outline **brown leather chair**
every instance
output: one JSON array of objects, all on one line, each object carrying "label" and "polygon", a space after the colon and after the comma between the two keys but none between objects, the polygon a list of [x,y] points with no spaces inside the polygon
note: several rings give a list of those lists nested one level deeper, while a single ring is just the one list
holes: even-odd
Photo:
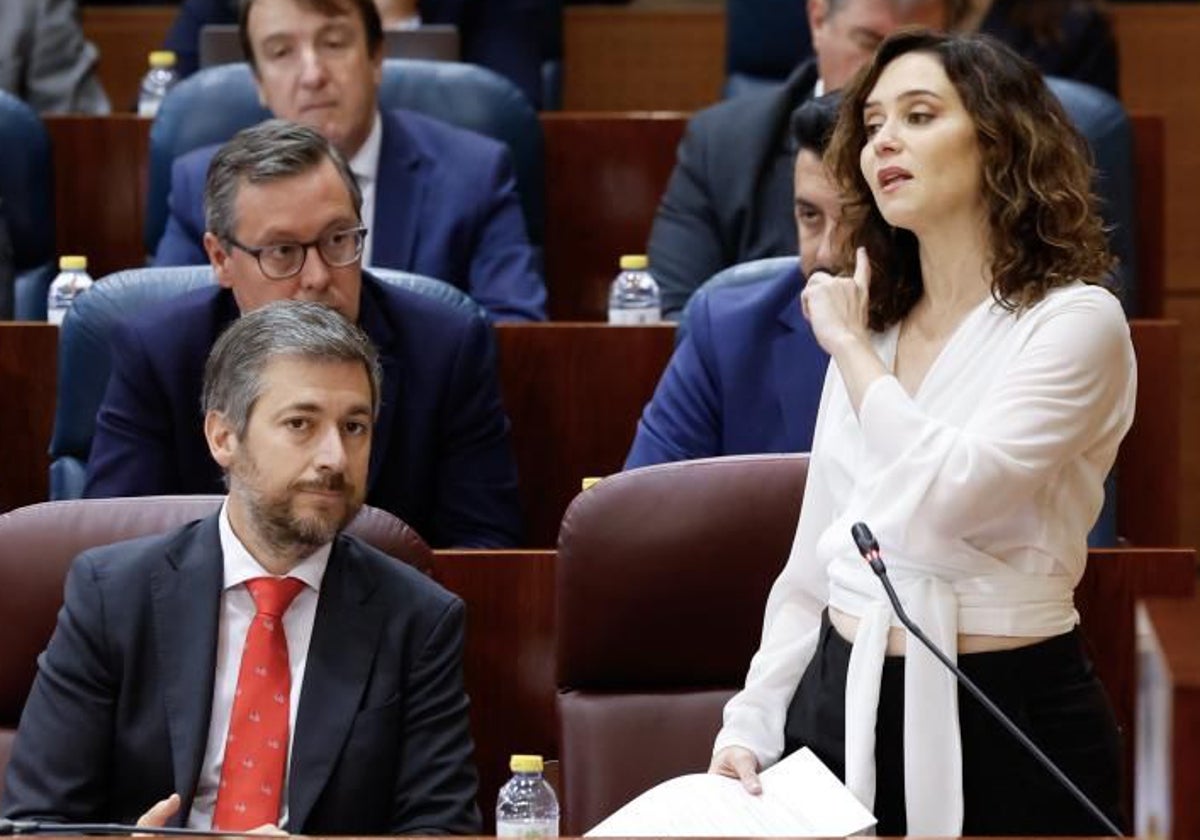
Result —
[{"label": "brown leather chair", "polygon": [[[0,793],[16,727],[36,670],[36,659],[49,640],[62,599],[64,581],[71,559],[87,548],[166,531],[217,511],[223,496],[162,496],[154,497],[57,501],[21,508],[0,516],[0,614],[4,620],[3,641],[0,645]],[[432,551],[417,533],[391,513],[365,506],[346,531],[429,574],[432,567]]]},{"label": "brown leather chair", "polygon": [[766,594],[789,554],[809,463],[806,454],[727,457],[660,465],[612,475],[578,496],[567,510],[559,533],[557,571],[557,700],[564,835],[580,835],[638,793],[677,774],[705,771],[724,703],[743,682],[748,663],[758,644]]}]

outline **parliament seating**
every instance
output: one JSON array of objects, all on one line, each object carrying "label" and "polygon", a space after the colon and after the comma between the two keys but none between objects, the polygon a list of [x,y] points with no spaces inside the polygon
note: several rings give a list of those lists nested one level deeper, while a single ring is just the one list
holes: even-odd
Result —
[{"label": "parliament seating", "polygon": [[[117,323],[155,305],[186,292],[216,282],[208,265],[136,269],[105,277],[71,308],[63,323],[59,355],[58,390],[53,435],[51,439],[50,498],[54,500],[78,498],[83,494],[87,460],[95,427],[96,416],[103,399],[110,372],[110,332]],[[462,291],[441,281],[415,274],[384,269],[372,269],[378,278],[482,314],[482,309]]]},{"label": "parliament seating", "polygon": [[[531,241],[539,246],[543,238],[543,137],[536,113],[520,90],[508,80],[484,68],[469,64],[403,59],[385,59],[378,99],[383,108],[402,108],[417,111],[504,142],[511,150],[516,180]],[[172,163],[178,156],[205,145],[225,142],[239,130],[271,116],[260,102],[249,64],[236,63],[202,69],[177,85],[164,101],[151,129],[149,182],[143,242],[146,253],[153,253],[166,225]]]},{"label": "parliament seating", "polygon": [[[705,770],[724,702],[742,685],[750,658],[757,647],[767,591],[790,552],[807,471],[807,455],[730,457],[651,466],[609,477],[580,495],[566,512],[560,533],[557,570],[557,701],[565,834],[581,834],[641,791],[670,777]],[[1093,550],[1075,597],[1091,658],[1113,701],[1129,747],[1135,730],[1134,602],[1145,596],[1190,596],[1195,590],[1195,553],[1191,550],[1100,550]],[[1132,768],[1132,751],[1127,749],[1126,768]]]},{"label": "parliament seating", "polygon": [[[4,772],[23,705],[36,672],[36,659],[50,638],[62,598],[64,580],[71,560],[84,549],[151,534],[161,533],[217,511],[223,496],[161,496],[130,499],[76,500],[44,503],[19,509],[0,516],[0,613],[5,620],[4,644],[0,646],[0,794],[3,788]],[[365,506],[346,531],[429,574],[432,567],[432,552],[419,535],[391,513]]]}]

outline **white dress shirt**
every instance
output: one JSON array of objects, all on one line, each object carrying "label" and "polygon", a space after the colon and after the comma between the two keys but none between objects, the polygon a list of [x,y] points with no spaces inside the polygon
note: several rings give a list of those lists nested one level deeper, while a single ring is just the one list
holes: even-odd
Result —
[{"label": "white dress shirt", "polygon": [[371,265],[374,231],[376,189],[378,178],[379,160],[381,151],[382,123],[380,113],[376,111],[372,128],[362,146],[348,162],[351,170],[360,188],[362,196],[361,218],[368,231],[364,246],[361,262],[363,266]]},{"label": "white dress shirt", "polygon": [[[212,823],[229,725],[245,640],[256,611],[254,601],[245,583],[249,579],[271,575],[251,556],[230,526],[226,502],[219,513],[219,533],[223,558],[223,588],[220,600],[216,663],[211,715],[204,757],[187,825],[192,828],[209,829]],[[283,618],[291,676],[289,732],[293,734],[321,583],[330,557],[331,544],[326,544],[298,564],[288,575],[304,582],[305,586],[293,601]],[[291,751],[294,738],[289,738],[287,767],[281,801],[280,827],[286,826]]]},{"label": "white dress shirt", "polygon": [[[847,672],[845,753],[847,786],[868,809],[875,798],[874,734],[881,672],[890,627],[900,627],[879,581],[858,553],[850,533],[852,523],[864,520],[876,534],[896,590],[914,621],[953,659],[959,633],[1041,638],[1067,632],[1078,623],[1072,593],[1085,568],[1087,534],[1102,506],[1104,481],[1133,417],[1137,372],[1127,324],[1116,297],[1101,288],[1076,284],[1056,290],[1019,317],[987,299],[965,317],[911,397],[893,375],[870,384],[856,416],[835,363],[830,364],[821,399],[801,514],[791,554],[767,601],[761,645],[752,661],[744,689],[728,703],[714,750],[737,744],[753,751],[764,768],[778,760],[783,748],[786,713],[801,676],[814,654],[821,609],[827,604],[860,619]],[[909,644],[905,672],[905,785],[908,832],[917,835],[959,835],[962,827],[962,778],[955,678],[921,645]],[[895,326],[872,339],[886,368],[893,369],[899,328]]]}]

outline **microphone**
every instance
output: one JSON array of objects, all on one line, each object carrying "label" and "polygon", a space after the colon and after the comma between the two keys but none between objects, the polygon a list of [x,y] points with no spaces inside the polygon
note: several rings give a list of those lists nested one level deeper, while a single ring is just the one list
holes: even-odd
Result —
[{"label": "microphone", "polygon": [[897,616],[906,629],[922,643],[956,678],[995,719],[1056,779],[1114,836],[1123,836],[1121,831],[1053,761],[951,660],[939,649],[907,615],[887,574],[878,543],[868,526],[862,522],[852,524],[851,534],[860,553],[878,577]]},{"label": "microphone", "polygon": [[169,835],[199,837],[208,837],[249,836],[249,832],[207,830],[175,827],[153,827],[111,823],[62,823],[46,821],[0,819],[0,836],[46,834],[80,834],[130,836],[137,834],[154,835]]}]

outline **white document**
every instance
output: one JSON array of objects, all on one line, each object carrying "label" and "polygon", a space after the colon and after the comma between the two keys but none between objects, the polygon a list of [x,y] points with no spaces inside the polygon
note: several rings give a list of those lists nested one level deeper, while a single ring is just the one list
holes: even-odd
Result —
[{"label": "white document", "polygon": [[645,792],[593,828],[586,836],[605,837],[770,837],[843,837],[863,832],[876,824],[875,818],[823,764],[809,749],[803,748],[761,773],[762,795],[749,795],[738,780],[712,774],[696,774],[673,778]]}]

